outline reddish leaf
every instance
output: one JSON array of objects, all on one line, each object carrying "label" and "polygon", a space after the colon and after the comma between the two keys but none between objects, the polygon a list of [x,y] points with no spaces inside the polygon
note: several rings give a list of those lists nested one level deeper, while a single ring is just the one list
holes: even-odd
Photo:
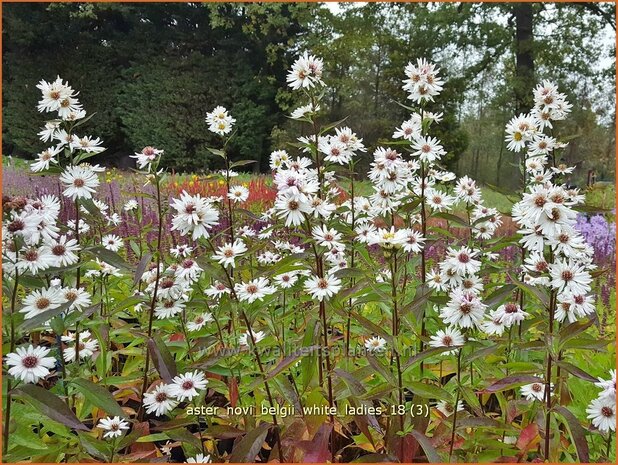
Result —
[{"label": "reddish leaf", "polygon": [[64,401],[51,392],[39,386],[31,384],[26,384],[14,389],[15,393],[25,395],[28,401],[40,412],[51,419],[71,428],[77,430],[88,431],[88,429],[75,415]]},{"label": "reddish leaf", "polygon": [[136,286],[139,282],[141,280],[142,276],[152,257],[152,254],[146,252],[137,265],[133,285]]},{"label": "reddish leaf", "polygon": [[442,461],[436,450],[433,446],[428,438],[423,434],[416,430],[412,430],[410,434],[415,438],[423,449],[427,458],[428,462],[433,463],[438,463]]},{"label": "reddish leaf", "polygon": [[273,425],[265,422],[256,428],[250,431],[239,441],[235,445],[232,451],[229,461],[231,463],[253,463],[256,457],[262,448],[262,446],[270,428]]},{"label": "reddish leaf", "polygon": [[175,333],[170,336],[170,342],[175,342],[182,341],[185,339],[183,334],[181,333]]},{"label": "reddish leaf", "polygon": [[238,437],[242,436],[246,433],[243,431],[228,425],[212,425],[203,433],[205,436],[212,437],[218,439],[234,439]]},{"label": "reddish leaf", "polygon": [[586,381],[593,382],[598,382],[598,379],[589,374],[583,370],[567,362],[561,361],[556,361],[557,365],[573,375],[577,377]]},{"label": "reddish leaf", "polygon": [[[142,458],[149,455],[157,450],[155,443],[138,442],[134,442],[131,446],[130,451],[132,454],[136,454],[140,458]],[[138,433],[138,437],[146,436],[150,434],[149,422],[140,422],[133,425],[132,434]]]},{"label": "reddish leaf", "polygon": [[372,453],[374,454],[369,454],[362,456],[357,459],[352,461],[351,463],[393,463],[397,461],[397,458],[390,455],[384,454]]},{"label": "reddish leaf", "polygon": [[300,441],[297,446],[306,451],[303,460],[304,463],[326,463],[326,461],[331,459],[331,454],[329,450],[329,440],[333,427],[331,423],[323,423],[320,428],[311,441]]},{"label": "reddish leaf", "polygon": [[532,446],[533,448],[534,443],[540,440],[539,431],[538,427],[536,423],[529,423],[521,432],[518,439],[516,444],[517,448],[521,450],[521,455],[525,454]]},{"label": "reddish leaf", "polygon": [[[420,450],[420,445],[416,438],[412,434],[408,434],[403,437],[398,439],[399,441],[403,441],[403,455],[401,459],[402,463],[410,463],[414,462]],[[401,444],[397,447],[401,448]]]},{"label": "reddish leaf", "polygon": [[571,438],[576,448],[577,454],[580,462],[585,463],[590,462],[588,444],[585,436],[585,432],[578,419],[566,408],[562,406],[557,406],[553,409],[562,416],[565,420],[571,436]]},{"label": "reddish leaf", "polygon": [[535,376],[527,375],[511,375],[513,376],[508,376],[494,383],[488,387],[482,390],[478,391],[478,393],[492,393],[506,390],[526,384],[539,383],[545,382],[540,378]]},{"label": "reddish leaf", "polygon": [[154,335],[151,339],[148,340],[148,348],[155,366],[161,377],[166,383],[170,383],[177,374],[177,369],[175,361],[169,350],[158,335]]},{"label": "reddish leaf", "polygon": [[509,423],[513,422],[514,419],[523,413],[524,408],[528,407],[529,403],[522,399],[517,400],[510,400],[507,405],[507,418],[506,422]]}]

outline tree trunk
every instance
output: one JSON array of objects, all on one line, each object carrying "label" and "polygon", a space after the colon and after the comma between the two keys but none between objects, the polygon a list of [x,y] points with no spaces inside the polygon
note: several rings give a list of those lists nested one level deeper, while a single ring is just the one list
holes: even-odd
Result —
[{"label": "tree trunk", "polygon": [[533,5],[530,3],[513,3],[513,13],[515,17],[516,29],[515,35],[516,59],[515,93],[517,113],[527,113],[533,105],[532,90],[535,83],[534,78],[534,49],[533,26]]}]

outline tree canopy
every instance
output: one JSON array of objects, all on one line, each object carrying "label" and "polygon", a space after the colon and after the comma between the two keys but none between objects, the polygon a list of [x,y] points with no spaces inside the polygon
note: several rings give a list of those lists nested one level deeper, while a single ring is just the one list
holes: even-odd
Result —
[{"label": "tree canopy", "polygon": [[614,153],[615,17],[612,3],[507,4],[481,3],[391,3],[339,4],[337,10],[324,4],[296,3],[257,3],[71,4],[14,3],[3,6],[3,153],[30,158],[45,147],[35,138],[38,129],[36,82],[60,76],[81,92],[85,108],[98,114],[92,119],[92,131],[103,138],[108,149],[97,161],[117,164],[146,144],[165,148],[164,164],[178,171],[198,171],[217,168],[218,161],[206,149],[215,143],[204,122],[205,113],[220,104],[226,106],[238,121],[238,130],[230,149],[233,158],[255,159],[255,170],[267,170],[269,151],[284,147],[299,127],[285,116],[296,107],[295,97],[285,89],[285,72],[297,53],[307,49],[325,59],[325,79],[329,84],[328,107],[322,109],[325,121],[342,119],[363,137],[370,150],[389,139],[394,129],[409,116],[409,111],[393,102],[406,100],[401,85],[405,64],[422,56],[437,62],[450,85],[431,110],[445,113],[437,132],[449,154],[446,161],[451,169],[470,172],[482,181],[510,184],[515,170],[503,147],[503,130],[507,115],[528,109],[532,87],[544,78],[556,81],[577,109],[569,123],[556,129],[574,138],[567,154],[570,163],[584,161],[604,178],[612,178]]}]

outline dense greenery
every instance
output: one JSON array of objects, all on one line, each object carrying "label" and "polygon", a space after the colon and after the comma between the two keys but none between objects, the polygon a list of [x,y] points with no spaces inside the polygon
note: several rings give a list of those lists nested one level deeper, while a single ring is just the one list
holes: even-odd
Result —
[{"label": "dense greenery", "polygon": [[[596,169],[601,179],[613,179],[614,139],[614,42],[615,16],[612,4],[432,4],[372,3],[361,6],[340,4],[337,13],[323,4],[25,4],[4,5],[3,99],[4,103],[3,152],[29,158],[44,148],[30,136],[38,126],[35,107],[38,78],[52,79],[58,74],[83,90],[88,108],[99,113],[93,123],[109,149],[99,161],[127,167],[127,155],[147,144],[167,147],[163,165],[185,172],[221,168],[206,148],[214,144],[203,117],[216,103],[228,106],[238,120],[238,134],[229,150],[233,159],[256,159],[255,169],[266,171],[269,151],[293,141],[301,126],[285,117],[296,105],[295,97],[284,88],[285,70],[298,50],[310,49],[324,57],[332,87],[323,103],[327,120],[349,119],[345,123],[362,133],[370,150],[386,132],[408,117],[409,111],[393,102],[406,101],[400,86],[402,66],[419,56],[440,60],[450,84],[444,99],[449,105],[434,108],[446,114],[436,133],[449,153],[446,162],[459,173],[470,172],[484,182],[514,187],[517,181],[513,160],[503,149],[503,126],[513,113],[530,106],[526,96],[535,83],[550,76],[561,85],[577,109],[569,126],[556,128],[560,136],[575,136],[565,156],[571,165],[584,160],[577,183],[582,183],[588,169]],[[359,167],[365,169],[370,157],[365,158]]]}]

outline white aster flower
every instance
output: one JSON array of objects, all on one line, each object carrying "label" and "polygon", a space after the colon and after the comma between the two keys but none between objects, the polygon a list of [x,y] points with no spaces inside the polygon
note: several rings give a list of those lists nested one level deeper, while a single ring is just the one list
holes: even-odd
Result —
[{"label": "white aster flower", "polygon": [[101,419],[97,427],[102,429],[106,431],[103,436],[105,438],[113,438],[122,436],[123,432],[129,429],[129,423],[117,416],[113,417],[109,417]]},{"label": "white aster flower", "polygon": [[181,402],[186,400],[190,401],[198,395],[198,390],[202,390],[205,389],[208,382],[205,378],[204,373],[197,371],[187,373],[174,377],[170,386],[170,393]]},{"label": "white aster flower", "polygon": [[248,199],[249,195],[249,191],[246,187],[238,185],[240,186],[232,186],[229,191],[227,195],[228,199],[229,199],[235,202],[244,202]]},{"label": "white aster flower", "polygon": [[96,189],[99,185],[99,179],[95,171],[90,168],[83,165],[77,166],[68,166],[60,176],[60,180],[65,186],[63,193],[65,196],[74,200],[79,198],[92,199],[92,194],[96,192]]},{"label": "white aster flower", "polygon": [[616,397],[615,396],[604,396],[593,400],[586,410],[588,414],[587,418],[591,419],[593,425],[603,432],[615,431],[616,427]]},{"label": "white aster flower", "polygon": [[246,333],[242,334],[239,338],[239,344],[242,346],[246,346],[248,347],[252,340],[251,337],[252,336],[256,344],[263,340],[266,336],[263,331],[259,331],[255,332],[249,329]]},{"label": "white aster flower", "polygon": [[260,277],[245,283],[237,283],[234,288],[237,296],[240,301],[251,303],[257,300],[262,301],[266,296],[276,292],[276,288],[270,285],[267,279],[262,277]]},{"label": "white aster flower", "polygon": [[176,407],[178,403],[175,399],[170,385],[164,384],[158,384],[153,390],[144,394],[143,404],[147,413],[153,413],[157,416],[165,415]]},{"label": "white aster flower", "polygon": [[341,289],[341,280],[334,276],[330,275],[321,278],[317,276],[313,276],[307,279],[304,284],[305,290],[311,294],[312,298],[316,299],[320,301],[327,300],[335,294]]},{"label": "white aster flower", "polygon": [[55,366],[56,362],[55,358],[45,356],[49,354],[50,349],[43,347],[33,347],[31,344],[28,348],[18,347],[15,353],[9,353],[5,358],[6,363],[10,367],[8,371],[10,375],[26,383],[37,383],[40,379],[45,377],[49,374],[49,370]]},{"label": "white aster flower", "polygon": [[227,243],[222,246],[218,248],[217,252],[211,257],[225,267],[230,266],[233,268],[235,267],[235,259],[245,253],[248,249],[244,243],[241,239],[236,239],[233,244]]},{"label": "white aster flower", "polygon": [[191,321],[187,323],[187,329],[192,332],[201,330],[205,325],[207,323],[214,321],[214,319],[211,313],[203,313],[198,315]]},{"label": "white aster flower", "polygon": [[368,352],[373,353],[379,353],[384,351],[386,346],[386,341],[384,338],[377,336],[366,339],[364,345]]},{"label": "white aster flower", "polygon": [[[437,410],[441,412],[445,416],[447,417],[453,414],[455,411],[454,405],[443,400],[437,402],[436,406]],[[464,407],[463,402],[460,400],[457,405],[457,411],[463,411]]]},{"label": "white aster flower", "polygon": [[195,457],[188,458],[186,463],[211,463],[211,459],[210,455],[197,454]]}]

